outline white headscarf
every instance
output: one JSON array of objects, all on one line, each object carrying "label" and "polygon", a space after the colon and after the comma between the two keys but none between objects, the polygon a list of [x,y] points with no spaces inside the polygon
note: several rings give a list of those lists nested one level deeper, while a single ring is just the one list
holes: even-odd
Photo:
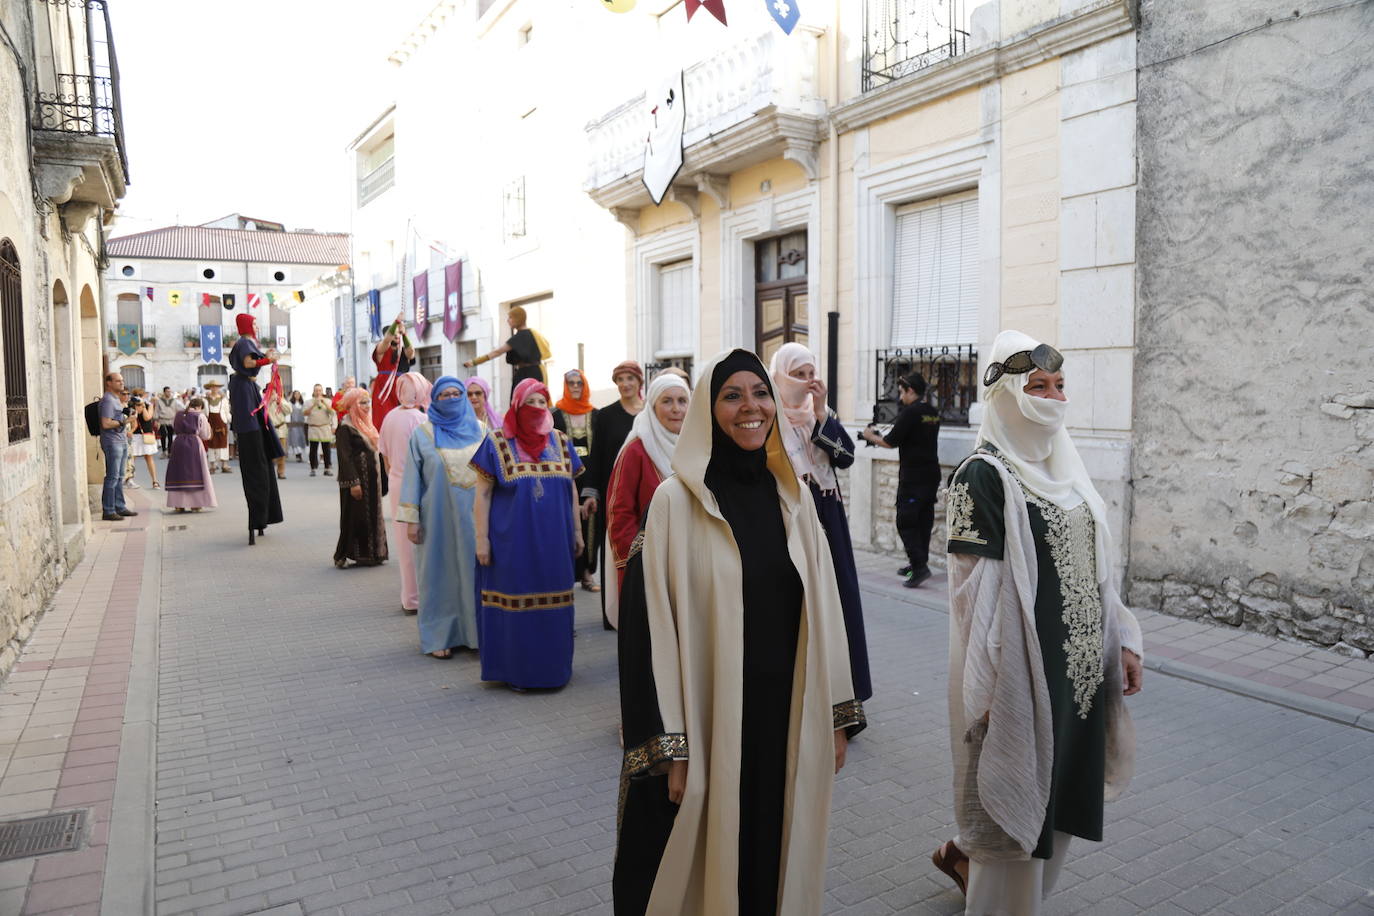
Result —
[{"label": "white headscarf", "polygon": [[673,474],[671,461],[680,434],[668,430],[657,417],[654,407],[660,397],[667,391],[679,388],[691,395],[686,381],[675,373],[662,372],[650,383],[646,396],[644,409],[635,416],[630,433],[626,437],[622,450],[636,439],[642,440],[645,450],[654,464],[660,476],[665,480]]},{"label": "white headscarf", "polygon": [[819,372],[818,362],[814,354],[801,344],[793,342],[782,345],[775,353],[768,368],[779,396],[783,439],[788,456],[798,476],[814,482],[824,494],[837,491],[838,484],[834,470],[826,453],[813,443],[811,437],[816,421],[812,394],[807,389],[807,384],[791,376],[791,372],[805,365],[811,365]]},{"label": "white headscarf", "polygon": [[[1095,521],[1098,582],[1105,580],[1111,568],[1111,542],[1105,516],[1105,504],[1092,482],[1077,449],[1064,426],[1068,402],[1029,395],[1023,390],[1030,373],[1004,375],[981,392],[985,407],[984,418],[978,434],[977,444],[988,443],[996,447],[1004,461],[1032,493],[1064,509],[1087,503]],[[1042,343],[1019,331],[1004,330],[995,338],[990,356],[992,362],[1002,362],[1015,353],[1033,350]]]}]

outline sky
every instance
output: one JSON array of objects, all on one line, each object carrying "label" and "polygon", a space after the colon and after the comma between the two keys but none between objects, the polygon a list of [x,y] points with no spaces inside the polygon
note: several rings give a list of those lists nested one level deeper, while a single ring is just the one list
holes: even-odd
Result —
[{"label": "sky", "polygon": [[321,231],[347,231],[354,168],[344,149],[385,106],[385,57],[437,0],[239,0],[216,4],[178,0],[112,0],[110,14],[118,63],[130,183],[110,235],[117,236],[173,224],[194,225],[234,212]]}]

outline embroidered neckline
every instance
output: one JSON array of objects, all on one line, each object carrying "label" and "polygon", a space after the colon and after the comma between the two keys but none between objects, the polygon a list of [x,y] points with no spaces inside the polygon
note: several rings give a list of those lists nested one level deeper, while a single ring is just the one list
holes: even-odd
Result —
[{"label": "embroidered neckline", "polygon": [[[1079,719],[1086,719],[1091,711],[1094,698],[1104,680],[1102,606],[1097,580],[1095,524],[1091,511],[1085,502],[1067,510],[1031,492],[1012,468],[1002,463],[1018,486],[1027,502],[1038,507],[1046,524],[1046,536],[1060,584],[1062,619],[1069,634],[1063,645],[1068,675],[1074,686],[1074,697]],[[995,457],[1000,457],[995,449],[985,446],[976,451]]]}]

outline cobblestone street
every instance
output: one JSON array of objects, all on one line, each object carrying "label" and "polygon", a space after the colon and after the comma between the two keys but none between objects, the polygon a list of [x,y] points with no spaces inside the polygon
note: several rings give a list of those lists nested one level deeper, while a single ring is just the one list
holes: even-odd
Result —
[{"label": "cobblestone street", "polygon": [[[142,588],[160,598],[157,678],[155,895],[158,914],[609,913],[618,758],[614,636],[601,630],[596,597],[580,592],[574,680],[563,691],[520,694],[479,682],[475,655],[440,661],[419,654],[414,619],[400,613],[395,566],[336,570],[330,563],[337,518],[337,488],[293,462],[282,491],[288,521],[248,548],[238,477],[216,475],[220,510],[177,516],[142,506],[147,529],[103,534],[100,566],[86,577],[114,575],[112,553],[124,539],[139,539],[139,569],[119,569],[120,578],[138,576],[143,550],[160,556],[160,579]],[[1139,738],[1137,777],[1127,797],[1108,807],[1107,842],[1076,845],[1049,914],[1332,914],[1374,913],[1374,733],[1149,670],[1144,693],[1131,702]],[[928,860],[933,847],[951,832],[949,759],[945,726],[946,615],[908,600],[886,584],[865,592],[876,696],[868,706],[870,728],[853,746],[836,790],[831,827],[827,914],[958,913],[962,898]],[[58,901],[38,890],[84,851],[0,865],[0,912],[98,912],[90,901]],[[2,690],[10,731],[22,697],[42,692],[43,677],[74,677],[81,665],[22,664]],[[11,764],[0,787],[6,815],[44,812],[65,802],[27,796],[32,812],[8,803],[27,733],[20,729],[0,757]],[[56,645],[59,615],[51,611],[30,646]],[[869,571],[897,565],[887,558],[863,558]],[[135,664],[129,691],[152,678]],[[137,759],[119,754],[120,779]],[[107,871],[104,912],[113,912]]]}]

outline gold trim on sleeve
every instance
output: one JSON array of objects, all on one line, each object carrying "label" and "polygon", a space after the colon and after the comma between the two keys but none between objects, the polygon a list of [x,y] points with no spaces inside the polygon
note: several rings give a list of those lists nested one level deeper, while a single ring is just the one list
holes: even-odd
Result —
[{"label": "gold trim on sleeve", "polygon": [[643,775],[662,763],[673,760],[688,760],[688,742],[685,734],[675,733],[658,735],[638,746],[625,751],[622,772],[624,776],[631,777]]},{"label": "gold trim on sleeve", "polygon": [[866,715],[859,700],[855,699],[833,705],[833,729],[837,730],[843,728],[847,729],[850,738],[866,727]]}]

